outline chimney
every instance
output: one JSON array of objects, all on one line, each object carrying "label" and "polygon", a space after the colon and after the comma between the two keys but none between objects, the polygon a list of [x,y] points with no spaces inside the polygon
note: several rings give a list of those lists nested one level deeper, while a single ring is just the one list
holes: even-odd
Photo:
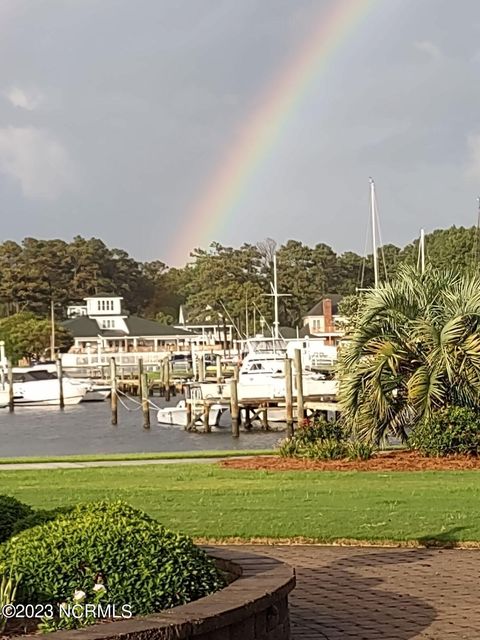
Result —
[{"label": "chimney", "polygon": [[324,331],[329,332],[333,331],[332,303],[331,299],[325,298],[323,301]]}]

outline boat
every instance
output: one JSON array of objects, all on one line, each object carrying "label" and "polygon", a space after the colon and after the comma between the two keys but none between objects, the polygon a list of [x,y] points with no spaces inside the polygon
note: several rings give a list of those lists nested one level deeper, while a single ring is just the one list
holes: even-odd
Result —
[{"label": "boat", "polygon": [[[188,426],[188,421],[187,406],[185,400],[180,400],[176,406],[159,409],[157,413],[157,421],[161,424],[186,427]],[[217,403],[210,405],[209,414],[209,425],[217,427],[219,426],[220,417],[229,408],[224,405]],[[194,424],[202,424],[202,418],[197,416],[194,420]],[[193,413],[198,416],[194,409]]]},{"label": "boat", "polygon": [[[259,336],[246,341],[246,353],[238,373],[238,382],[237,387],[239,399],[269,398],[273,400],[286,397],[286,385],[284,369],[287,355],[287,344],[283,339]],[[314,371],[303,369],[302,375],[304,396],[323,396],[331,398],[336,397],[338,390],[338,381],[333,379],[326,379],[324,375]],[[211,398],[230,399],[230,387],[228,383],[222,385],[211,383],[199,383],[204,398],[213,397]],[[293,394],[296,395],[295,376],[295,370],[293,366]]]},{"label": "boat", "polygon": [[[63,380],[68,382],[73,385],[80,385],[86,388],[86,392],[80,402],[100,402],[105,400],[111,396],[111,385],[97,384],[94,380],[81,378],[75,378],[63,375]],[[45,363],[39,363],[30,367],[34,370],[44,370],[54,374],[57,380],[57,365],[52,362],[47,362]]]},{"label": "boat", "polygon": [[98,384],[91,380],[85,379],[74,379],[70,378],[70,381],[77,383],[84,384],[87,388],[86,394],[80,402],[100,402],[104,401],[111,396],[111,386]]},{"label": "boat", "polygon": [[0,388],[0,408],[4,408],[8,407],[9,403],[9,393],[8,388],[6,389]]},{"label": "boat", "polygon": [[[60,388],[57,373],[50,371],[37,365],[33,367],[13,367],[13,383],[14,405],[45,406],[60,405]],[[78,404],[85,397],[87,390],[86,385],[75,382],[68,378],[63,378],[63,396],[65,406]],[[8,392],[8,385],[2,390]]]}]

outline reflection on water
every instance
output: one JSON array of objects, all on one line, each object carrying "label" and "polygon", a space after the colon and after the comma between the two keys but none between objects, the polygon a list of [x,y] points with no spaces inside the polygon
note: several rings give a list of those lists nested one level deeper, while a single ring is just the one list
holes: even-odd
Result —
[{"label": "reflection on water", "polygon": [[[61,410],[57,407],[18,407],[12,415],[5,409],[0,409],[0,457],[64,455],[71,454],[164,452],[232,449],[256,449],[273,447],[284,434],[276,432],[264,432],[256,430],[250,433],[241,431],[240,438],[233,439],[228,428],[207,434],[186,432],[183,428],[156,424],[156,411],[151,411],[151,430],[142,429],[142,416],[140,411],[129,411],[119,406],[119,424],[114,428],[110,423],[110,406],[108,402],[81,404]],[[165,401],[155,397],[155,404],[165,407]],[[177,398],[171,404],[176,404]]]}]

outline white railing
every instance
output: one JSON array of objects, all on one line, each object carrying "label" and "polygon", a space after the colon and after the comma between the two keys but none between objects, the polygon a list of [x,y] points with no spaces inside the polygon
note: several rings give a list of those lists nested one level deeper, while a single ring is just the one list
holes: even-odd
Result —
[{"label": "white railing", "polygon": [[129,352],[93,353],[68,353],[62,354],[62,363],[64,368],[99,368],[108,366],[113,356],[118,366],[125,367],[129,366],[133,367],[137,366],[140,358],[142,359],[144,364],[149,368],[156,366],[166,357],[170,356],[172,352],[166,351],[159,351],[155,352]]}]

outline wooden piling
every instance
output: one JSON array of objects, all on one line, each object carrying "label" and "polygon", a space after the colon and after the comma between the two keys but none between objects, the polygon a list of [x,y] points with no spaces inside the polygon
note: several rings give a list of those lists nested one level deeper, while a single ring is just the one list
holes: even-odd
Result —
[{"label": "wooden piling", "polygon": [[59,386],[59,403],[60,409],[63,409],[65,405],[64,399],[63,380],[63,370],[61,358],[58,358],[56,363],[57,369],[57,374]]},{"label": "wooden piling", "polygon": [[192,359],[192,371],[193,381],[198,381],[197,357],[196,353],[193,349],[193,345],[192,347],[192,351],[191,355]]},{"label": "wooden piling", "polygon": [[301,349],[295,349],[294,354],[296,385],[297,407],[297,424],[300,425],[303,421],[305,416],[304,409],[303,384],[303,375],[302,366]]},{"label": "wooden piling", "polygon": [[165,358],[165,399],[168,403],[170,401],[171,373],[171,364],[169,358]]},{"label": "wooden piling", "polygon": [[208,401],[204,401],[203,414],[203,419],[204,429],[206,433],[211,433],[211,425],[209,424],[209,420],[210,406]]},{"label": "wooden piling", "polygon": [[262,428],[267,431],[269,430],[268,417],[268,406],[269,405],[265,404],[261,411],[262,419]]},{"label": "wooden piling", "polygon": [[164,363],[163,358],[159,363],[158,367],[158,371],[159,377],[158,376],[159,386],[159,394],[160,396],[164,395]]},{"label": "wooden piling", "polygon": [[8,362],[8,377],[9,399],[9,412],[13,412],[14,410],[14,400],[13,377],[13,367],[11,362]]},{"label": "wooden piling", "polygon": [[141,385],[141,381],[144,370],[143,363],[143,358],[139,358],[138,361],[138,381],[139,395],[141,395],[140,393]]},{"label": "wooden piling", "polygon": [[216,381],[219,385],[222,381],[222,368],[221,357],[218,353],[216,356]]},{"label": "wooden piling", "polygon": [[110,360],[110,374],[111,394],[110,398],[111,404],[111,424],[115,426],[118,424],[118,401],[117,380],[116,363],[115,358],[112,357]]},{"label": "wooden piling", "polygon": [[292,364],[291,359],[287,357],[284,364],[285,378],[285,389],[286,417],[287,433],[287,437],[291,437],[294,435],[293,418],[293,399],[292,368]]},{"label": "wooden piling", "polygon": [[198,358],[198,381],[200,382],[204,382],[205,380],[205,360],[203,356],[204,355],[199,355]]},{"label": "wooden piling", "polygon": [[192,403],[187,401],[186,406],[186,415],[187,413],[186,425],[185,430],[189,431],[191,430],[193,426],[192,421]]},{"label": "wooden piling", "polygon": [[239,412],[238,395],[237,380],[234,379],[230,381],[230,404],[232,424],[232,437],[237,438],[239,437],[239,431],[240,419]]},{"label": "wooden piling", "polygon": [[143,417],[143,425],[144,429],[150,429],[150,409],[148,393],[148,380],[147,373],[142,373],[141,380],[141,402]]}]

